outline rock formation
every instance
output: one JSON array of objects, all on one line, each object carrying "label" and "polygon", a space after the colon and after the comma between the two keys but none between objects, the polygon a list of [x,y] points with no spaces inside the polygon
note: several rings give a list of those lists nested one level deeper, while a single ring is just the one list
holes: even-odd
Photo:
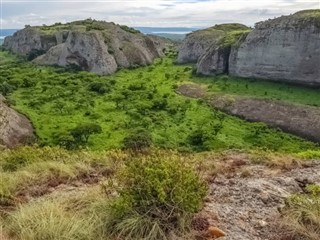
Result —
[{"label": "rock formation", "polygon": [[5,103],[5,99],[0,95],[0,145],[4,145],[10,148],[14,147],[31,142],[35,138],[32,125],[26,117],[18,113],[12,109],[8,107]]},{"label": "rock formation", "polygon": [[255,29],[244,39],[236,46],[232,49],[229,62],[229,74],[242,77],[250,77],[264,79],[288,81],[288,82],[308,84],[320,84],[320,10],[308,10],[299,12],[289,16],[285,16],[259,23],[257,23]]},{"label": "rock formation", "polygon": [[228,73],[235,76],[284,81],[295,83],[313,85],[320,85],[320,10],[304,10],[289,16],[284,16],[274,19],[258,23],[252,31],[248,30],[245,26],[237,24],[223,24],[189,34],[182,45],[179,53],[178,62],[183,63],[193,63],[197,62],[197,73],[204,75],[214,75],[224,73]]},{"label": "rock formation", "polygon": [[211,51],[214,51],[216,47],[217,47],[223,43],[226,37],[227,33],[237,31],[248,31],[249,28],[244,25],[234,23],[236,24],[224,24],[216,25],[212,27],[205,29],[196,31],[191,33],[187,35],[180,48],[178,57],[177,62],[180,63],[197,63],[198,60],[207,53],[208,49],[211,48]]},{"label": "rock formation", "polygon": [[147,36],[131,28],[101,21],[88,19],[83,21],[78,21],[66,24],[56,24],[51,26],[35,27],[28,27],[15,33],[12,37],[7,37],[4,42],[4,47],[9,50],[20,55],[25,56],[30,60],[34,59],[35,63],[46,65],[72,66],[100,74],[111,74],[120,68],[127,68],[148,65],[156,58],[164,55],[164,51],[169,41],[159,37],[153,36]]}]

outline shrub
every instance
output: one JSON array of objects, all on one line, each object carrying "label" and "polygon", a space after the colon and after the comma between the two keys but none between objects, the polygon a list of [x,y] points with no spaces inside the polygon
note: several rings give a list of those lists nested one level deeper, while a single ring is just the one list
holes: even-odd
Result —
[{"label": "shrub", "polygon": [[140,151],[149,148],[152,144],[152,137],[150,133],[147,130],[138,128],[140,129],[137,129],[133,131],[133,132],[124,138],[123,143],[123,148],[126,149],[137,151]]},{"label": "shrub", "polygon": [[104,94],[108,92],[109,92],[109,90],[105,84],[98,82],[94,82],[89,85],[89,90],[95,92],[99,94]]},{"label": "shrub", "polygon": [[79,125],[75,128],[70,131],[71,136],[75,139],[76,143],[80,144],[89,142],[88,141],[90,136],[94,134],[98,134],[102,132],[102,129],[100,125],[93,123],[89,123],[85,124],[81,124]]},{"label": "shrub", "polygon": [[156,240],[167,239],[168,234],[173,232],[178,233],[182,233],[190,228],[192,215],[196,213],[202,208],[203,200],[207,193],[207,189],[206,185],[193,170],[191,166],[184,162],[177,156],[149,156],[149,157],[134,159],[128,162],[124,170],[118,174],[119,196],[110,205],[108,218],[106,221],[106,228],[111,234],[121,238],[130,239],[143,239]]},{"label": "shrub", "polygon": [[297,237],[297,239],[301,239],[316,240],[320,239],[320,186],[316,185],[308,185],[306,188],[306,194],[296,194],[289,197],[286,201],[286,206],[282,210],[282,225],[293,237]]}]

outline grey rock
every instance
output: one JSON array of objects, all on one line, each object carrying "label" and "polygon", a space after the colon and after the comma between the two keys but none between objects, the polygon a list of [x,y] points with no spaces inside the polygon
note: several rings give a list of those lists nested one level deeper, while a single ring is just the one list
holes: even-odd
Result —
[{"label": "grey rock", "polygon": [[0,144],[5,146],[11,148],[24,144],[32,142],[35,138],[33,128],[29,120],[24,116],[15,111],[6,105],[3,98],[0,94]]},{"label": "grey rock", "polygon": [[57,42],[55,36],[42,33],[36,28],[31,27],[27,27],[27,28],[18,31],[12,36],[6,37],[3,44],[4,47],[19,55],[23,56],[27,56],[34,51],[41,51],[45,52],[53,46],[57,44]]},{"label": "grey rock", "polygon": [[[227,34],[236,31],[246,31],[250,29],[246,26],[241,24],[235,23],[229,24],[221,24],[205,29],[196,31],[188,34],[182,43],[180,47],[178,56],[177,61],[179,63],[197,63],[198,61],[202,62],[197,66],[204,70],[203,74],[205,74],[205,71],[208,71],[206,66],[216,62],[220,60],[220,55],[213,56],[213,55],[221,53],[226,46],[225,46],[223,41]],[[202,71],[200,69],[200,74]],[[223,63],[220,64],[223,65]],[[201,65],[204,64],[204,66]]]},{"label": "grey rock", "polygon": [[[308,84],[320,84],[320,17],[313,17],[310,15],[311,11],[303,11],[292,15],[265,21],[257,24],[254,30],[244,39],[238,43],[238,46],[233,47],[231,53],[229,63],[229,74],[237,76],[264,79],[287,81],[288,82]],[[311,10],[315,12],[320,16],[320,10]]]}]

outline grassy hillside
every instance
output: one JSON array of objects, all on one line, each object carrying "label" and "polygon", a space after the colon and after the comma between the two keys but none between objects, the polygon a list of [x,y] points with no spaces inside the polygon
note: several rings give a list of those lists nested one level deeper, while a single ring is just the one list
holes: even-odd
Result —
[{"label": "grassy hillside", "polygon": [[[220,78],[191,78],[191,67],[174,65],[171,58],[159,59],[151,66],[128,70],[122,70],[111,76],[100,76],[90,73],[51,67],[39,67],[18,59],[5,52],[1,52],[1,73],[0,80],[2,92],[7,97],[14,108],[28,116],[34,125],[38,136],[40,145],[64,145],[69,141],[74,141],[72,131],[80,125],[93,124],[101,128],[101,133],[90,136],[88,143],[82,142],[82,146],[87,146],[94,150],[121,148],[126,137],[136,133],[142,128],[151,134],[153,145],[158,147],[185,150],[195,150],[230,149],[234,148],[243,149],[265,148],[273,150],[294,152],[315,147],[314,144],[274,129],[262,128],[263,124],[251,123],[226,115],[207,106],[203,101],[185,98],[175,93],[176,86],[190,80],[205,82],[219,91],[225,91],[236,92],[239,88],[239,94],[255,94],[270,97],[275,95],[286,97],[279,89],[279,85],[272,83],[251,83],[249,91],[245,86],[250,84],[247,79],[242,82],[235,79],[224,80]],[[315,90],[304,89],[305,93],[309,93],[309,99],[296,88],[291,88],[294,89],[291,99],[295,101],[309,101],[308,103],[318,104]],[[267,91],[271,95],[263,95]],[[250,92],[251,88],[256,89]]]}]

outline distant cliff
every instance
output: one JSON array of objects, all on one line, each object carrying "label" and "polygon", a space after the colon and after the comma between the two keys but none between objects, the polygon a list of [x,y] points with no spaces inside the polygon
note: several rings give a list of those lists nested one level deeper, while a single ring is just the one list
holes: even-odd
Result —
[{"label": "distant cliff", "polygon": [[218,46],[220,44],[225,40],[227,33],[235,31],[248,31],[249,28],[244,25],[235,23],[233,24],[224,24],[216,25],[212,27],[206,29],[200,30],[195,31],[187,35],[180,47],[177,62],[180,63],[195,63],[205,54],[206,54],[208,49],[214,46]]},{"label": "distant cliff", "polygon": [[[288,16],[284,16],[270,20],[257,23],[254,29],[251,31],[238,24],[217,25],[211,28],[190,33],[183,43],[179,53],[178,62],[197,62],[197,73],[205,75],[213,75],[225,73],[236,76],[273,80],[312,85],[320,85],[320,10],[304,10]],[[225,30],[217,34],[216,28],[222,26],[231,26],[233,25],[238,26],[238,29]],[[206,34],[202,36],[201,31]]]},{"label": "distant cliff", "polygon": [[33,128],[31,124],[27,118],[8,107],[5,103],[5,99],[0,95],[0,144],[11,148],[20,145],[28,143],[35,139]]},{"label": "distant cliff", "polygon": [[100,74],[109,74],[113,73],[120,68],[127,68],[141,66],[149,64],[156,58],[164,55],[164,51],[169,42],[163,38],[154,36],[145,35],[134,29],[128,27],[102,21],[97,21],[88,19],[83,21],[78,21],[66,24],[56,24],[51,26],[33,27],[28,26],[24,29],[17,32],[12,36],[5,38],[4,47],[13,52],[26,57],[31,60],[39,64],[48,65],[71,66],[77,67],[83,70],[94,72]]},{"label": "distant cliff", "polygon": [[320,10],[309,10],[299,12],[293,15],[280,17],[275,19],[257,23],[255,28],[246,38],[241,40],[237,46],[232,49],[229,62],[229,73],[236,76],[286,81],[295,83],[314,84],[320,85]]}]

